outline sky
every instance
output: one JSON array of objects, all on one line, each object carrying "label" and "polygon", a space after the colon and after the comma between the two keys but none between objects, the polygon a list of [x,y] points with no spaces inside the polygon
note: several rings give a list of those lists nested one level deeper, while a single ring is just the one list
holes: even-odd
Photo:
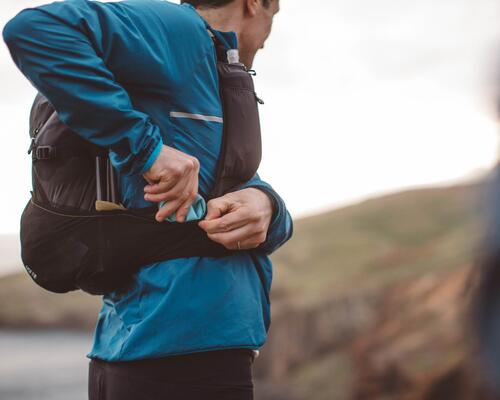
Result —
[{"label": "sky", "polygon": [[[260,108],[263,135],[264,155],[259,173],[285,200],[293,216],[299,217],[352,203],[370,197],[407,188],[461,182],[491,168],[498,156],[498,126],[495,120],[493,103],[495,66],[500,57],[500,1],[490,0],[281,0],[281,11],[275,18],[272,35],[255,61],[257,94],[267,103]],[[2,191],[0,198],[0,233],[18,233],[20,214],[30,196],[31,182],[30,158],[26,153],[29,146],[28,115],[36,91],[16,68],[3,41],[0,45],[0,117],[2,122],[3,148],[0,164]],[[2,0],[0,4],[0,23],[1,27],[21,9],[47,3],[35,0]]]}]

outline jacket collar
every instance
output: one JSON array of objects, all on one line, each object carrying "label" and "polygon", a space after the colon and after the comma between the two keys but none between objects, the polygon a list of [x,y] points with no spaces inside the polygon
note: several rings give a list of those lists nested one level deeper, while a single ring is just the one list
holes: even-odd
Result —
[{"label": "jacket collar", "polygon": [[236,33],[232,31],[228,32],[219,31],[212,28],[208,23],[196,10],[191,4],[187,3],[183,3],[181,6],[190,8],[203,22],[205,25],[205,27],[213,33],[221,44],[227,49],[238,49],[238,44],[237,37]]}]

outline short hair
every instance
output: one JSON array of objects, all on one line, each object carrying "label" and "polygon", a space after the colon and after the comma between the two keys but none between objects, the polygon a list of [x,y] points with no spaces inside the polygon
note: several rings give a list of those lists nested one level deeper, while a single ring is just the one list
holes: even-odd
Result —
[{"label": "short hair", "polygon": [[[195,7],[203,6],[211,8],[216,8],[224,6],[230,3],[235,0],[181,0],[181,4],[186,3],[188,3]],[[268,7],[270,3],[273,0],[262,0],[264,7]]]}]

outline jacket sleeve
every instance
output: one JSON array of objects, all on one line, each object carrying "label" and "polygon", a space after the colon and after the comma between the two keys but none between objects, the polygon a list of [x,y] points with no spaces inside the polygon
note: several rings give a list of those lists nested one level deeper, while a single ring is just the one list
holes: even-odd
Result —
[{"label": "jacket sleeve", "polygon": [[269,184],[261,180],[257,173],[251,180],[238,187],[237,190],[253,187],[261,190],[268,195],[273,203],[274,212],[272,218],[268,231],[266,241],[260,245],[257,249],[262,251],[267,254],[271,254],[291,238],[293,231],[293,221],[290,214],[287,209],[284,201]]},{"label": "jacket sleeve", "polygon": [[[16,65],[38,91],[46,97],[56,110],[61,121],[82,137],[98,145],[111,149],[111,160],[120,173],[128,175],[147,172],[160,152],[162,142],[159,127],[153,124],[149,116],[135,109],[127,92],[118,82],[106,63],[111,56],[119,50],[113,44],[119,35],[138,33],[127,29],[124,21],[115,16],[105,16],[104,3],[75,0],[54,3],[34,8],[24,9],[6,24],[3,30],[3,38]],[[131,54],[135,49],[127,49]],[[107,23],[110,18],[113,23]]]}]

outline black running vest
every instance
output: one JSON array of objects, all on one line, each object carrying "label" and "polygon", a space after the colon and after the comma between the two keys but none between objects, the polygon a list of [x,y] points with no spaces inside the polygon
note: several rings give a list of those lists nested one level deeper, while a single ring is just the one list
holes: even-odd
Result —
[{"label": "black running vest", "polygon": [[[57,113],[47,99],[37,94],[30,115],[30,134],[32,141],[29,151],[32,156],[32,180],[33,190],[21,218],[21,256],[26,269],[36,283],[49,291],[60,293],[81,289],[92,294],[102,294],[112,291],[126,290],[133,281],[132,276],[141,266],[168,259],[197,256],[222,257],[235,253],[210,240],[196,221],[183,222],[157,222],[154,218],[158,208],[96,210],[96,199],[109,206],[119,202],[116,177],[108,156],[108,149],[98,147],[74,133],[58,119]],[[216,51],[220,94],[223,112],[223,137],[215,184],[206,201],[234,190],[253,177],[261,161],[261,143],[258,107],[259,100],[255,92],[251,73],[241,64],[231,64],[227,62],[226,49],[214,39]]]}]

